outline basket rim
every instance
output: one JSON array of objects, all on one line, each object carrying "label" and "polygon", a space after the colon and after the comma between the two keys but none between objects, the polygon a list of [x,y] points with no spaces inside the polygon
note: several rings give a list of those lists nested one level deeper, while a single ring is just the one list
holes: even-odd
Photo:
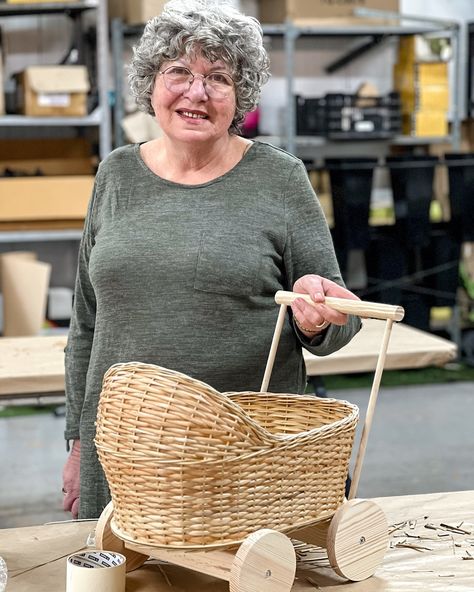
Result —
[{"label": "basket rim", "polygon": [[[167,374],[192,382],[203,387],[207,391],[217,396],[219,400],[223,401],[228,409],[233,411],[255,430],[261,439],[256,450],[252,450],[246,453],[225,457],[225,462],[237,462],[267,453],[273,448],[283,450],[300,444],[302,439],[307,439],[318,436],[322,439],[332,435],[333,431],[338,429],[345,424],[350,424],[359,419],[359,408],[354,404],[342,399],[316,397],[312,395],[293,393],[281,393],[250,391],[230,391],[221,393],[206,383],[181,372],[153,364],[133,361],[113,364],[104,375],[103,381],[113,379],[116,372],[142,368],[155,371],[163,371]],[[232,399],[248,394],[259,396],[269,395],[273,398],[291,399],[298,398],[313,404],[320,402],[329,403],[336,403],[345,408],[347,415],[330,423],[299,432],[287,434],[270,432],[247,413],[244,408]],[[138,459],[142,462],[151,462],[166,465],[175,465],[186,466],[200,464],[218,464],[222,462],[223,458],[221,453],[201,459],[160,459],[157,452],[136,453],[137,451],[122,453],[102,443],[98,443],[97,432],[93,442],[99,450],[130,461]],[[94,423],[97,429],[98,420]]]}]

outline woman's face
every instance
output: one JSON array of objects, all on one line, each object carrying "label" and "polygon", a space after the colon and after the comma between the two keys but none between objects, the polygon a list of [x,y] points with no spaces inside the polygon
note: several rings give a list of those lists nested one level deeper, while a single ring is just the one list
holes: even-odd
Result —
[{"label": "woman's face", "polygon": [[151,100],[155,115],[165,135],[172,139],[182,142],[203,142],[216,140],[228,134],[235,112],[236,105],[235,90],[232,83],[227,96],[221,97],[209,96],[202,76],[218,72],[231,74],[228,68],[223,61],[210,62],[201,56],[191,60],[185,56],[173,62],[166,62],[162,65],[160,73],[173,66],[190,70],[196,76],[188,89],[179,92],[169,89],[170,83],[166,83],[163,74],[157,74]]}]

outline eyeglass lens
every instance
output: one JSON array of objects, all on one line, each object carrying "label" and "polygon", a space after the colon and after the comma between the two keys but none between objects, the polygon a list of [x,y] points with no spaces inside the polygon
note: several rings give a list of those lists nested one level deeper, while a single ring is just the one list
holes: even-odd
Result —
[{"label": "eyeglass lens", "polygon": [[212,72],[204,76],[199,74],[194,74],[187,68],[179,66],[172,66],[161,72],[166,86],[171,92],[178,93],[186,92],[190,87],[196,77],[201,77],[202,81],[207,93],[210,97],[221,98],[228,96],[232,90],[233,86],[232,78],[227,74],[223,72]]}]

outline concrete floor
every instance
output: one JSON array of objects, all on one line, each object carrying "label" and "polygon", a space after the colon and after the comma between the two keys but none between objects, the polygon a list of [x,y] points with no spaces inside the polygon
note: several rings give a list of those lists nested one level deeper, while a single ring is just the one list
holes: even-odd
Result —
[{"label": "concrete floor", "polygon": [[[474,489],[474,382],[410,387],[383,388],[380,392],[360,481],[358,497],[366,497]],[[31,525],[70,518],[62,511],[61,470],[67,455],[63,438],[64,420],[49,413],[12,418],[0,418],[0,528]],[[365,389],[330,392],[331,396],[348,400],[358,405],[364,418],[369,392]]]}]

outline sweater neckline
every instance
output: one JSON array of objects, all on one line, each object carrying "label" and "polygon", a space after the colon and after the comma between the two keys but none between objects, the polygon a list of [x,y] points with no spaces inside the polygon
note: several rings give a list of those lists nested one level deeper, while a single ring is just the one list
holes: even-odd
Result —
[{"label": "sweater neckline", "polygon": [[241,168],[249,159],[253,158],[253,154],[259,141],[254,140],[243,156],[230,170],[219,176],[203,183],[195,184],[185,184],[165,179],[151,170],[144,161],[140,153],[140,147],[143,142],[133,144],[133,150],[136,158],[140,166],[146,172],[148,176],[152,177],[155,181],[159,181],[167,185],[184,189],[192,189],[206,187],[224,181],[227,177],[231,176]]}]

